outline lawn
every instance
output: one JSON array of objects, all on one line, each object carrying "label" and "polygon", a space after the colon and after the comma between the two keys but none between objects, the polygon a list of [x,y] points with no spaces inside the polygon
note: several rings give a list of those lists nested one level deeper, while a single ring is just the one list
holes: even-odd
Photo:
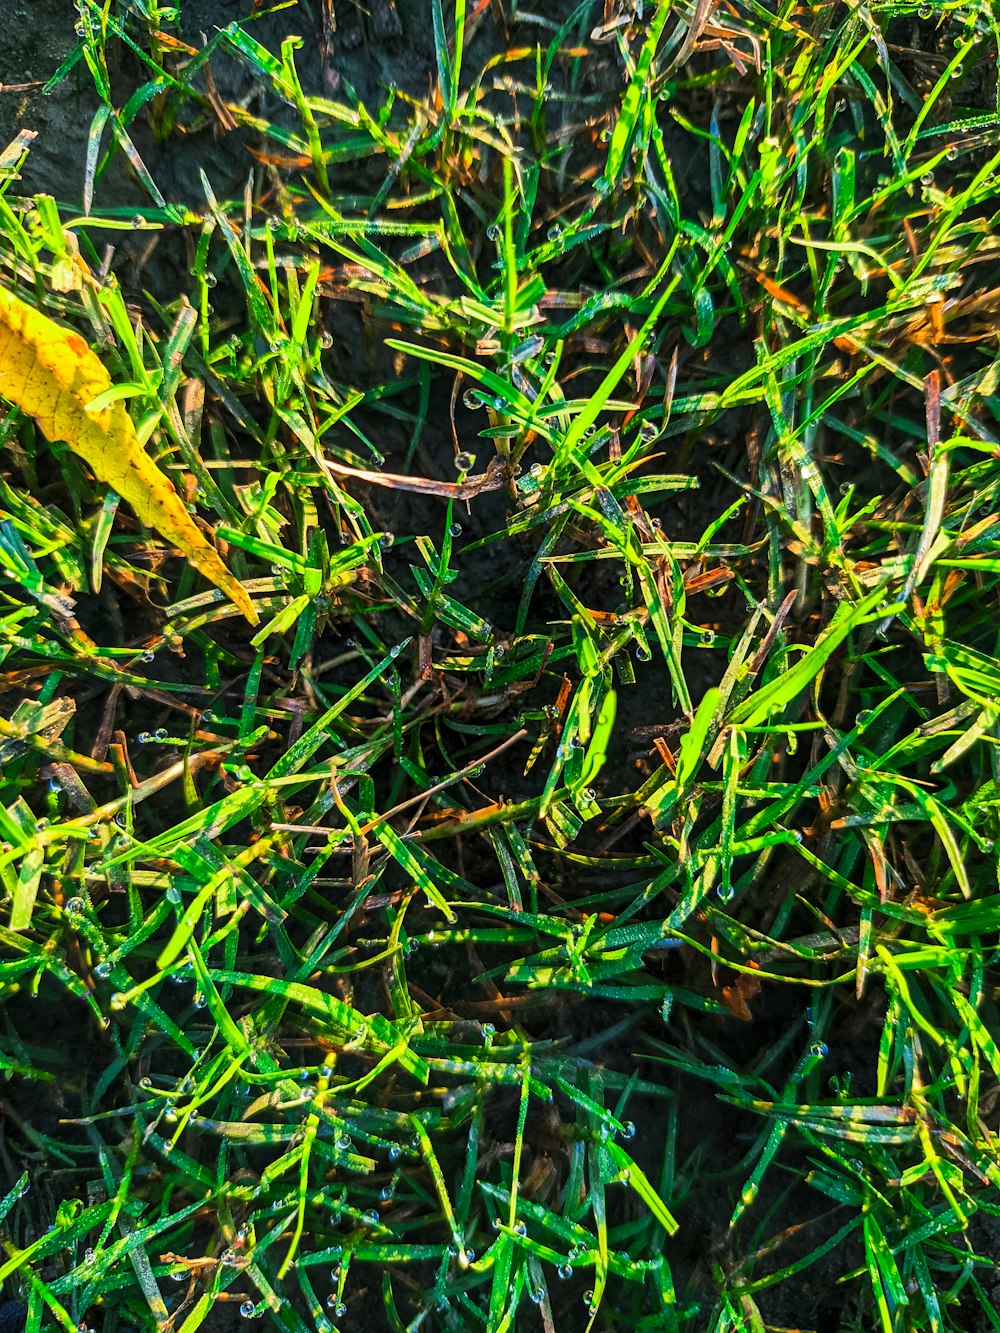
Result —
[{"label": "lawn", "polygon": [[1000,196],[1000,11],[992,0],[536,0],[286,0],[5,0],[0,22],[0,1321],[2,1332],[606,1333],[983,1333],[1000,1330],[1000,884]]}]

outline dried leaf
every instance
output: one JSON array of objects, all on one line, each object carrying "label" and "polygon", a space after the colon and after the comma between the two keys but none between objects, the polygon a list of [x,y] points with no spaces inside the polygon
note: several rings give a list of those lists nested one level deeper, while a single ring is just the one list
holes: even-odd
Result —
[{"label": "dried leaf", "polygon": [[169,479],[159,469],[140,444],[128,412],[119,400],[98,411],[88,411],[88,405],[113,386],[107,370],[80,335],[55,323],[8,291],[0,287],[0,394],[33,418],[50,440],[62,440],[85,461],[97,478],[113,487],[131,506],[142,523],[178,547],[193,566],[230,598],[252,625],[259,619],[245,590],[224,565],[218,553],[194,523]]}]

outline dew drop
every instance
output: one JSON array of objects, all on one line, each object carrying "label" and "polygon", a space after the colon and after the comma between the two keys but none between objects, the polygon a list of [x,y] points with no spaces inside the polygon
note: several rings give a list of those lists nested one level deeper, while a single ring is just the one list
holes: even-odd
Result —
[{"label": "dew drop", "polygon": [[462,534],[462,526],[458,523],[452,523],[449,528],[449,533],[451,537],[456,538]]},{"label": "dew drop", "polygon": [[239,1310],[241,1316],[248,1319],[256,1316],[256,1303],[250,1300],[246,1300],[240,1305]]},{"label": "dew drop", "polygon": [[486,235],[489,240],[495,242],[500,238],[501,230],[497,224],[491,224],[487,229]]},{"label": "dew drop", "polygon": [[463,395],[463,403],[466,408],[471,411],[475,411],[481,409],[483,405],[482,401],[477,392],[472,389],[467,389]]},{"label": "dew drop", "polygon": [[152,738],[150,732],[142,732],[137,735],[136,740],[137,744],[142,745],[149,744]]},{"label": "dew drop", "polygon": [[475,457],[467,452],[460,452],[455,459],[455,466],[457,471],[462,472],[468,472],[473,466],[475,462]]},{"label": "dew drop", "polygon": [[79,897],[72,897],[66,903],[65,908],[66,914],[78,916],[85,912],[86,905],[83,899]]}]

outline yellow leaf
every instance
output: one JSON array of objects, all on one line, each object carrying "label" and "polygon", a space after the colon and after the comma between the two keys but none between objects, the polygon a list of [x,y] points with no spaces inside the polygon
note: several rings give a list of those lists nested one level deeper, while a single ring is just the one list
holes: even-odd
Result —
[{"label": "yellow leaf", "polygon": [[86,462],[96,477],[110,485],[128,502],[142,523],[181,549],[191,564],[228,596],[252,625],[260,621],[247,593],[193,521],[173,485],[144,450],[122,401],[111,402],[101,410],[88,411],[88,405],[113,386],[107,370],[80,335],[59,325],[0,286],[0,394],[35,419],[49,440],[62,440]]}]

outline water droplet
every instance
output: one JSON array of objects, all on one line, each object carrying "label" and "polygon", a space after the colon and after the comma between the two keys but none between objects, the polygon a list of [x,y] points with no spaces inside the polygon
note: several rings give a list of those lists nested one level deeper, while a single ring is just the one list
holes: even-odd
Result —
[{"label": "water droplet", "polygon": [[127,1000],[125,995],[120,992],[114,992],[109,999],[109,1007],[114,1012],[122,1012],[127,1006]]},{"label": "water droplet", "polygon": [[629,1140],[635,1136],[636,1132],[636,1127],[634,1123],[630,1121],[624,1123],[622,1130],[622,1135],[624,1139]]},{"label": "water droplet", "polygon": [[93,1248],[88,1248],[85,1252],[83,1258],[85,1264],[93,1264],[97,1256]]},{"label": "water droplet", "polygon": [[557,1268],[557,1274],[559,1278],[565,1280],[571,1277],[573,1272],[572,1266],[569,1264],[565,1264]]},{"label": "water droplet", "polygon": [[454,538],[459,537],[462,533],[462,526],[458,523],[452,523],[449,528],[449,534]]},{"label": "water droplet", "polygon": [[394,1162],[398,1161],[403,1151],[398,1147],[400,1146],[393,1144],[388,1151],[388,1159],[390,1162]]},{"label": "water droplet", "polygon": [[155,659],[155,653],[151,651],[146,651],[141,654],[139,660],[143,663],[152,663]]},{"label": "water droplet", "polygon": [[158,728],[154,734],[156,740],[161,742],[167,738],[168,734],[166,728]]},{"label": "water droplet", "polygon": [[471,411],[475,411],[481,409],[483,405],[481,398],[474,389],[467,389],[463,395],[463,403],[466,408]]},{"label": "water droplet", "polygon": [[167,901],[174,905],[178,904],[181,900],[181,894],[179,889],[176,886],[172,885],[166,890],[165,896]]},{"label": "water droplet", "polygon": [[72,897],[66,903],[65,908],[66,914],[79,916],[85,912],[86,906],[85,901],[79,897]]},{"label": "water droplet", "polygon": [[389,656],[394,659],[397,658],[402,650],[402,645],[396,644],[389,649]]},{"label": "water droplet", "polygon": [[562,228],[558,223],[554,224],[548,229],[547,236],[548,241],[552,243],[556,243],[562,239]]},{"label": "water droplet", "polygon": [[146,225],[146,219],[142,214],[138,214],[132,217],[132,227],[137,229]]},{"label": "water droplet", "polygon": [[822,1042],[814,1042],[810,1048],[811,1055],[817,1058],[824,1058],[828,1053],[828,1048],[826,1044]]},{"label": "water droplet", "polygon": [[647,662],[651,660],[652,654],[649,649],[640,645],[635,651],[635,656],[638,661],[643,662]]},{"label": "water droplet", "polygon": [[370,1226],[378,1226],[380,1222],[380,1213],[376,1210],[372,1209],[365,1212],[362,1216],[361,1220],[363,1224]]},{"label": "water droplet", "polygon": [[475,456],[467,452],[460,452],[455,459],[455,466],[457,471],[462,472],[468,472],[474,466],[475,460]]},{"label": "water droplet", "polygon": [[239,1310],[241,1316],[245,1318],[253,1318],[256,1314],[256,1304],[251,1300],[246,1300],[240,1305]]},{"label": "water droplet", "polygon": [[501,228],[496,224],[491,224],[487,229],[486,235],[489,240],[495,242],[501,237]]},{"label": "water droplet", "polygon": [[146,1076],[140,1079],[139,1084],[140,1089],[145,1090],[151,1089],[153,1085],[150,1077]]},{"label": "water droplet", "polygon": [[148,744],[152,739],[150,732],[142,732],[137,735],[136,740],[137,744],[142,745]]},{"label": "water droplet", "polygon": [[93,970],[93,975],[97,978],[102,980],[108,978],[112,971],[112,967],[110,963],[106,961],[102,961],[95,966]]},{"label": "water droplet", "polygon": [[541,1287],[534,1287],[529,1290],[529,1299],[535,1304],[540,1304],[544,1298],[545,1294],[545,1289]]},{"label": "water droplet", "polygon": [[515,1235],[519,1237],[525,1237],[527,1234],[527,1229],[526,1225],[522,1220],[516,1223],[513,1229]]}]

